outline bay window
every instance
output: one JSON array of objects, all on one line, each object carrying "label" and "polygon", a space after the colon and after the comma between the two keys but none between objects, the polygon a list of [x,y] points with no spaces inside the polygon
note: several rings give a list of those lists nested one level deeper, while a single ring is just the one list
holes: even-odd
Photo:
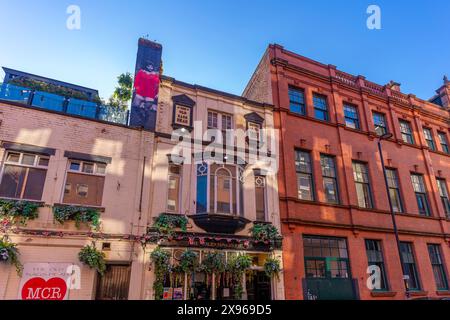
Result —
[{"label": "bay window", "polygon": [[196,213],[213,213],[224,214],[243,215],[243,169],[237,165],[227,165],[204,162],[197,165],[197,190]]}]

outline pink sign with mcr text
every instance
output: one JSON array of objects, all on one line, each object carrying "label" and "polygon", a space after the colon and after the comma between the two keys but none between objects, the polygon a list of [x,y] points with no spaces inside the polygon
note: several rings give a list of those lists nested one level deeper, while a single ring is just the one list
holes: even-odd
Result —
[{"label": "pink sign with mcr text", "polygon": [[67,300],[68,298],[69,289],[67,284],[70,280],[71,274],[69,273],[71,269],[72,263],[26,263],[24,267],[23,273],[20,285],[19,296],[18,298],[22,300]]}]

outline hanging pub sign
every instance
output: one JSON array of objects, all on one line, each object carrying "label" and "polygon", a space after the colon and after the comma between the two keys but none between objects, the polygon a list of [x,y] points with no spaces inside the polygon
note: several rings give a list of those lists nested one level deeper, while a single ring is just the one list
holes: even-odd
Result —
[{"label": "hanging pub sign", "polygon": [[150,41],[146,39],[140,38],[138,44],[138,50],[136,64],[134,86],[133,97],[131,107],[130,122],[130,126],[136,127],[140,127],[153,132],[155,131],[159,88],[160,80],[162,48],[160,44]]},{"label": "hanging pub sign", "polygon": [[23,300],[68,300],[69,292],[72,286],[74,278],[79,277],[79,267],[71,263],[25,263],[19,289],[18,299]]}]

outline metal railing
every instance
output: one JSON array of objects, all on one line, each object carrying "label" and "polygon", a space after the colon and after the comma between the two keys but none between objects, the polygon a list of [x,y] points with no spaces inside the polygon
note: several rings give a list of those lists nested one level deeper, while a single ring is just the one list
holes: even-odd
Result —
[{"label": "metal railing", "polygon": [[128,125],[129,111],[127,110],[122,110],[115,107],[105,105],[101,105],[91,101],[87,101],[46,92],[33,90],[29,88],[17,86],[5,83],[0,83],[0,100],[6,100],[21,103],[28,106],[75,115],[82,117],[110,122],[124,125]]}]

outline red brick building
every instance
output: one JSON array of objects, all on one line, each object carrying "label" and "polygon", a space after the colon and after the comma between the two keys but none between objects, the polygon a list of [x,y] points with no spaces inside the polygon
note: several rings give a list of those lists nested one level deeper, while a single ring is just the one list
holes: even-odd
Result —
[{"label": "red brick building", "polygon": [[[392,137],[381,142],[387,171],[390,197],[395,211],[411,298],[438,297],[450,296],[449,285],[450,259],[450,207],[448,197],[450,182],[449,129],[450,83],[445,77],[444,84],[430,101],[424,101],[411,94],[401,93],[399,84],[392,82],[384,86],[368,81],[362,76],[354,76],[338,70],[335,66],[322,64],[288,51],[278,45],[270,45],[245,90],[244,97],[275,104],[274,126],[280,130],[280,169],[278,176],[282,230],[284,238],[283,251],[286,299],[406,299],[402,271],[395,239],[389,205],[377,143],[380,135],[391,133]],[[369,265],[378,265],[380,278],[377,289],[369,289],[367,283]]]}]

